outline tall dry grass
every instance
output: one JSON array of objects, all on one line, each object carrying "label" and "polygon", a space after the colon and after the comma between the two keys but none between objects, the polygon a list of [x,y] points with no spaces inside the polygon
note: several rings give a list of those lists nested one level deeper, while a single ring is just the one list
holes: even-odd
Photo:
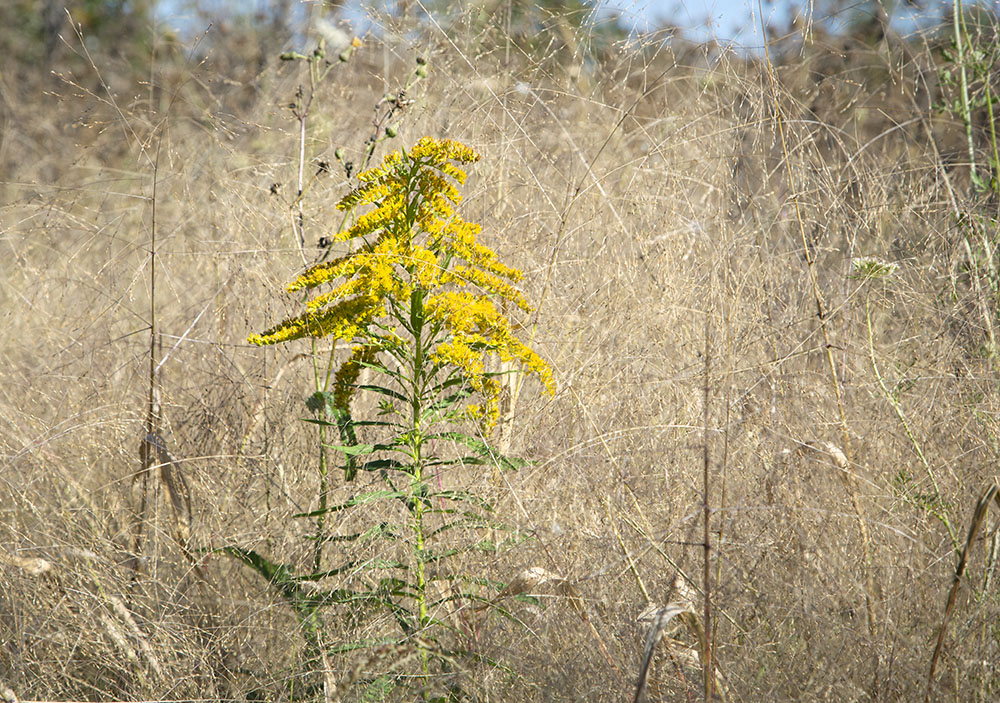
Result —
[{"label": "tall dry grass", "polygon": [[[520,624],[459,608],[449,616],[457,628],[475,629],[480,664],[463,663],[464,687],[480,700],[620,700],[633,695],[647,635],[639,616],[651,605],[687,604],[700,613],[702,405],[706,315],[712,329],[709,411],[712,474],[714,653],[728,700],[913,700],[922,694],[959,552],[940,514],[962,540],[978,498],[997,474],[998,377],[988,339],[998,311],[986,256],[959,215],[994,212],[995,200],[974,194],[961,159],[962,129],[930,108],[940,97],[933,51],[888,40],[871,49],[820,34],[802,47],[794,35],[776,46],[777,99],[786,119],[787,153],[782,153],[765,63],[722,50],[633,40],[616,46],[599,67],[582,56],[585,41],[527,55],[471,24],[447,37],[437,26],[371,38],[317,95],[306,146],[314,172],[340,146],[355,160],[371,130],[372,106],[404,83],[417,55],[428,56],[430,73],[399,122],[407,143],[424,134],[459,138],[485,155],[470,177],[466,205],[490,245],[525,272],[530,298],[539,302],[533,343],[558,371],[555,398],[521,392],[500,430],[511,453],[536,462],[517,473],[462,476],[499,504],[504,520],[532,538],[498,559],[469,559],[466,569],[506,582],[534,567],[533,600],[505,602]],[[23,699],[282,699],[306,654],[291,611],[258,576],[206,550],[236,544],[307,565],[312,553],[288,516],[314,508],[316,450],[301,408],[312,370],[301,349],[252,349],[245,336],[297,308],[271,294],[303,267],[294,230],[298,127],[285,108],[304,77],[299,66],[271,61],[248,82],[223,80],[212,59],[155,63],[152,87],[129,82],[97,56],[65,80],[3,86],[0,440],[0,573],[0,679]],[[995,512],[978,533],[988,543],[966,565],[932,690],[937,700],[993,700],[1000,691]],[[147,409],[153,169],[156,173],[157,404],[170,468],[191,492],[191,520],[174,510],[162,472],[153,474],[142,554],[136,554],[132,530]],[[697,700],[701,693],[695,627],[676,629],[645,671],[648,700]],[[316,178],[302,204],[309,247],[337,226],[333,209],[347,182],[337,171]],[[814,258],[852,451],[848,463],[806,258]],[[343,683],[391,670],[381,654],[331,654],[330,675]],[[326,631],[334,643],[378,632],[378,622],[328,609]],[[890,278],[866,281],[852,276],[851,260],[863,255],[899,264]],[[872,541],[866,566],[856,507]],[[798,200],[809,252],[804,252],[791,196]],[[331,501],[365,487],[337,485]],[[845,474],[857,488],[857,506],[845,489]]]}]

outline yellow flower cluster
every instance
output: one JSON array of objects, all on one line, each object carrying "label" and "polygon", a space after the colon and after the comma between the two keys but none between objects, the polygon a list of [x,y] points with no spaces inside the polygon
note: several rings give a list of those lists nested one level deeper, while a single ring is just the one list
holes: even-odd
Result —
[{"label": "yellow flower cluster", "polygon": [[496,307],[490,299],[465,291],[446,291],[431,297],[424,306],[429,319],[439,322],[452,333],[449,341],[439,344],[432,355],[432,361],[439,364],[452,364],[460,368],[469,382],[488,401],[484,413],[489,425],[495,421],[500,388],[498,383],[485,375],[483,353],[494,353],[503,361],[520,361],[528,371],[538,376],[549,393],[554,393],[555,387],[551,368],[539,355],[514,335],[510,321]]},{"label": "yellow flower cluster", "polygon": [[350,357],[341,365],[334,378],[334,406],[345,411],[349,409],[350,400],[353,394],[355,384],[363,367],[374,362],[377,348],[369,346],[355,346]]},{"label": "yellow flower cluster", "polygon": [[429,137],[424,137],[418,141],[410,151],[410,157],[415,160],[423,160],[436,165],[444,164],[448,161],[457,161],[461,163],[469,163],[476,162],[481,158],[479,154],[467,146],[458,141],[446,139],[436,140]]},{"label": "yellow flower cluster", "polygon": [[529,372],[536,374],[550,392],[554,389],[551,369],[537,354],[514,335],[511,322],[498,310],[497,303],[508,304],[526,313],[531,311],[527,298],[513,285],[522,279],[522,273],[501,263],[494,251],[477,241],[482,227],[465,221],[454,210],[462,200],[456,184],[463,184],[467,176],[461,165],[478,161],[478,153],[457,141],[423,138],[409,151],[390,152],[379,166],[358,174],[360,185],[341,200],[337,207],[346,211],[372,206],[348,227],[334,235],[334,241],[361,241],[356,251],[309,268],[286,287],[292,292],[332,283],[332,288],[308,301],[307,311],[249,339],[256,344],[273,344],[307,336],[332,336],[350,342],[362,342],[338,373],[338,389],[353,384],[360,363],[377,348],[397,338],[391,319],[384,319],[388,311],[410,311],[413,290],[423,290],[424,318],[445,334],[433,351],[432,363],[457,366],[468,381],[486,400],[486,408],[476,410],[483,417],[495,419],[500,386],[485,372],[484,355],[492,353],[504,361],[520,361]]},{"label": "yellow flower cluster", "polygon": [[351,339],[363,336],[371,322],[385,312],[379,301],[363,297],[339,301],[336,305],[319,312],[308,311],[301,315],[288,319],[260,334],[251,335],[248,339],[250,343],[258,345],[271,345],[306,337],[321,337],[332,336],[339,339]]}]

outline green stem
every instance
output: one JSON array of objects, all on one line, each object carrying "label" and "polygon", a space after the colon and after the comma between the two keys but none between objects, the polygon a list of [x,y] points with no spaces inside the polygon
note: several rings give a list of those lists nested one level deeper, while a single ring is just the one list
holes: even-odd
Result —
[{"label": "green stem", "polygon": [[[887,387],[877,365],[874,349],[873,330],[870,313],[870,303],[866,297],[866,305],[865,309],[868,335],[868,342],[870,362],[877,381],[886,398],[894,410],[903,428],[906,435],[922,463],[929,478],[935,495],[935,500],[940,501],[941,495],[935,474],[907,420],[905,415],[898,401]],[[931,505],[925,507],[930,513],[942,523],[947,530],[956,552],[960,550],[958,538],[945,511]]]},{"label": "green stem", "polygon": [[[313,560],[314,571],[321,571],[324,540],[326,511],[328,506],[328,465],[326,425],[318,425],[319,439],[319,485],[318,489],[319,511],[316,520],[316,527]],[[329,388],[336,344],[332,345],[327,356],[327,367],[325,375],[321,379],[317,353],[317,342],[313,338],[312,343],[314,378],[315,387],[318,392],[327,392]],[[323,407],[318,414],[318,419],[325,420],[329,419],[326,410],[325,402]]]},{"label": "green stem", "polygon": [[[417,287],[411,294],[410,322],[414,337],[413,362],[411,381],[411,445],[413,460],[413,470],[410,491],[410,498],[413,509],[413,519],[412,528],[415,536],[416,600],[418,615],[418,629],[422,630],[427,626],[429,619],[428,615],[425,564],[425,535],[423,521],[425,507],[423,481],[423,463],[422,403],[424,376],[424,352],[422,335],[424,322],[423,291]],[[429,674],[428,654],[425,648],[419,647],[424,676]]]},{"label": "green stem", "polygon": [[996,191],[1000,190],[1000,148],[999,150],[994,118],[993,103],[989,75],[988,73],[985,82],[985,95],[990,133],[990,140],[992,148],[991,170],[992,170],[990,186],[992,190]]},{"label": "green stem", "polygon": [[962,117],[965,129],[970,162],[970,172],[974,182],[977,178],[977,174],[972,125],[972,119],[965,56],[965,39],[963,35],[964,21],[962,14],[962,5],[961,0],[953,0],[953,20],[954,36],[959,67],[961,107]]},{"label": "green stem", "polygon": [[319,472],[320,476],[319,485],[319,513],[317,517],[313,563],[314,571],[319,572],[322,567],[323,538],[325,530],[325,517],[326,513],[328,488],[327,484],[328,472],[326,448],[326,426],[319,425]]}]

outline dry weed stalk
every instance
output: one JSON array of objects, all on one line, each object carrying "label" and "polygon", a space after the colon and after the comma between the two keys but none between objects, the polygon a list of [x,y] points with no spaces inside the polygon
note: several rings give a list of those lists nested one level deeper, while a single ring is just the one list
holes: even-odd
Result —
[{"label": "dry weed stalk", "polygon": [[[636,689],[633,701],[639,703],[645,699],[649,672],[657,643],[664,640],[668,653],[677,666],[679,676],[686,686],[684,668],[700,668],[703,674],[710,667],[705,657],[710,636],[702,626],[702,617],[696,609],[695,594],[684,576],[678,573],[673,582],[670,591],[670,603],[662,608],[655,603],[648,605],[638,617],[637,622],[647,628],[645,643]],[[712,678],[712,700],[727,700],[728,690],[717,662],[711,662]],[[686,627],[696,644],[692,646],[681,643],[670,637],[663,638],[674,617]]]},{"label": "dry weed stalk", "polygon": [[626,686],[624,674],[614,659],[603,636],[594,623],[594,614],[587,605],[583,597],[574,585],[567,579],[541,567],[528,567],[517,574],[490,605],[497,605],[503,598],[521,595],[529,596],[540,595],[540,589],[544,586],[554,586],[558,594],[566,597],[572,608],[587,626],[590,634],[605,660],[621,685]]},{"label": "dry weed stalk", "polygon": [[712,332],[711,317],[711,307],[704,312],[704,343],[703,382],[702,471],[703,553],[702,571],[703,595],[704,599],[702,628],[703,632],[702,645],[703,685],[704,699],[707,703],[712,702],[715,679],[713,648],[713,628],[711,562],[712,555],[711,532],[711,451],[709,429],[711,413]]},{"label": "dry weed stalk", "polygon": [[160,436],[161,414],[157,368],[157,346],[160,342],[157,317],[156,290],[157,221],[156,214],[159,154],[162,137],[158,142],[157,151],[152,163],[152,192],[150,200],[151,213],[149,255],[149,333],[147,393],[144,427],[144,436],[139,445],[139,470],[133,477],[133,482],[140,481],[139,505],[133,516],[133,583],[140,578],[145,533],[150,505],[151,474],[157,458],[152,439]]},{"label": "dry weed stalk", "polygon": [[[815,255],[807,237],[785,134],[785,119],[778,93],[777,83],[771,59],[767,28],[762,25],[765,66],[767,72],[789,193],[811,286],[812,295],[823,340],[824,350],[829,370],[829,379],[835,393],[844,454],[847,460],[848,469],[840,473],[841,480],[851,502],[859,534],[861,538],[864,559],[863,570],[866,583],[865,595],[867,620],[870,635],[875,639],[878,629],[874,600],[876,592],[874,579],[872,542],[852,465],[851,443],[844,398],[828,325],[828,312],[818,278]],[[762,23],[764,15],[762,1],[758,0],[758,10]]]},{"label": "dry weed stalk", "polygon": [[964,546],[961,550],[942,618],[929,668],[925,703],[931,703],[935,676],[938,661],[943,650],[947,626],[955,606],[959,589],[968,564],[969,557],[979,532],[987,519],[991,503],[995,502],[998,512],[1000,512],[1000,482],[995,477],[993,484],[984,491],[976,505],[970,524],[966,541]]},{"label": "dry weed stalk", "polygon": [[684,613],[694,613],[688,604],[671,604],[664,607],[653,610],[648,617],[649,630],[647,634],[635,692],[633,699],[634,703],[641,703],[646,700],[647,677],[652,660],[656,645],[660,640],[665,630],[673,618]]}]

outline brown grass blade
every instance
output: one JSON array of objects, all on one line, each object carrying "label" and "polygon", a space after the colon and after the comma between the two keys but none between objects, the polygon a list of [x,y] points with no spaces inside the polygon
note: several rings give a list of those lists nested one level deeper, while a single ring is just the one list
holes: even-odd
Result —
[{"label": "brown grass blade", "polygon": [[685,604],[671,604],[655,611],[650,618],[650,627],[647,635],[634,698],[634,703],[641,703],[645,698],[648,672],[656,646],[667,626],[673,618],[683,613],[693,613],[690,606]]},{"label": "brown grass blade", "polygon": [[938,635],[928,674],[928,684],[925,699],[927,703],[931,700],[936,669],[943,647],[947,625],[956,603],[959,588],[968,563],[968,559],[974,542],[987,516],[990,503],[996,501],[1000,508],[1000,483],[995,480],[994,484],[985,491],[978,502],[973,515],[965,545],[961,553],[960,559],[955,572]]}]

